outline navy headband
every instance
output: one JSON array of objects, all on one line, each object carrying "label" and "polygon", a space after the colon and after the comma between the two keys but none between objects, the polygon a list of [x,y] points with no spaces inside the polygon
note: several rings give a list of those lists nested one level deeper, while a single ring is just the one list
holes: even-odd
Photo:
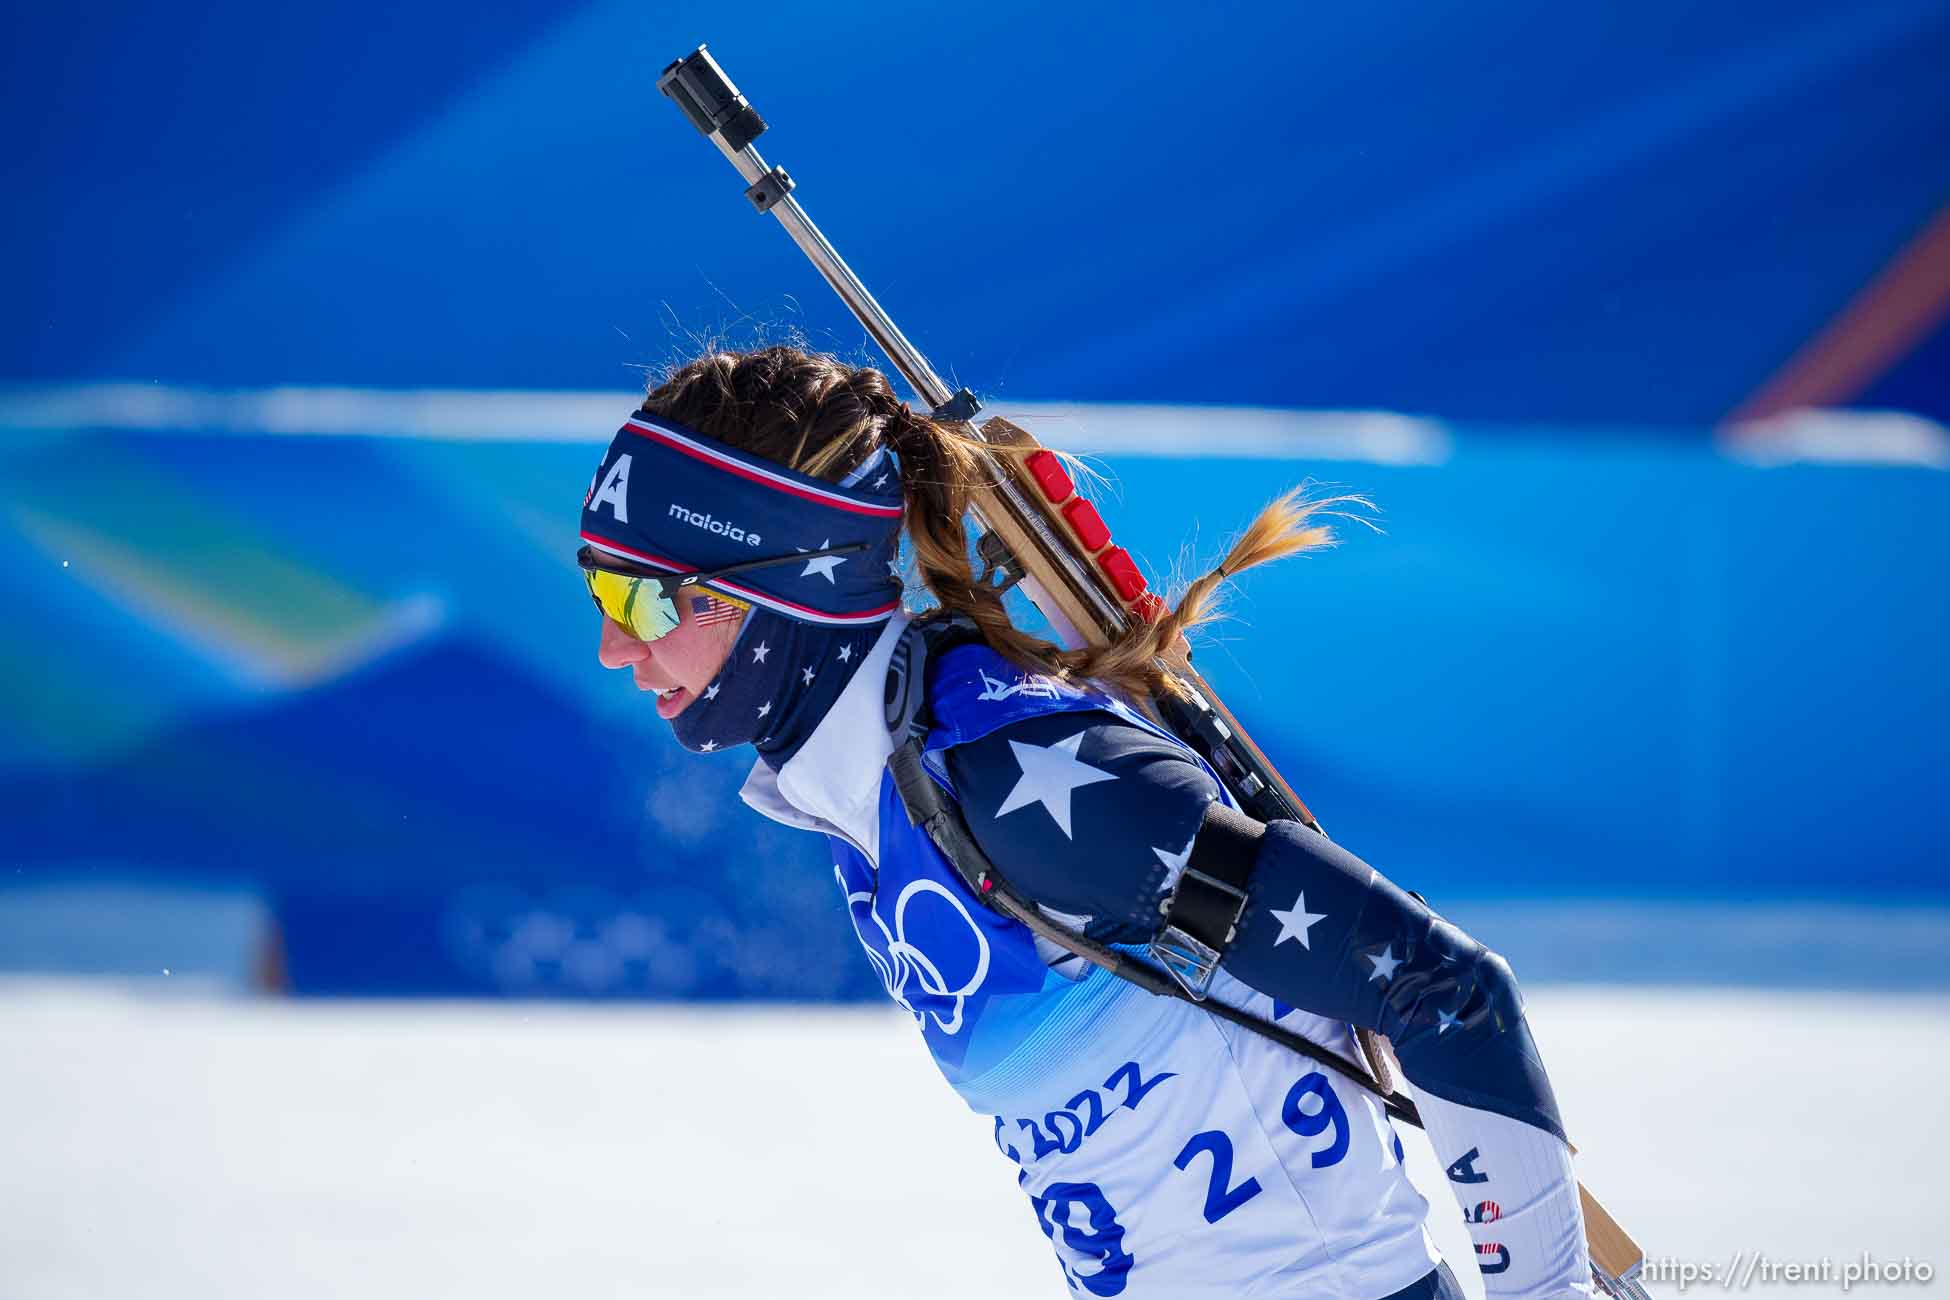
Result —
[{"label": "navy headband", "polygon": [[868,551],[761,567],[701,585],[800,622],[839,626],[861,626],[884,621],[900,607],[901,585],[894,571],[902,513],[901,477],[889,453],[882,447],[840,484],[813,478],[659,418],[637,414],[617,433],[593,481],[582,512],[581,537],[590,546],[634,564],[678,574],[855,543],[868,543]]}]

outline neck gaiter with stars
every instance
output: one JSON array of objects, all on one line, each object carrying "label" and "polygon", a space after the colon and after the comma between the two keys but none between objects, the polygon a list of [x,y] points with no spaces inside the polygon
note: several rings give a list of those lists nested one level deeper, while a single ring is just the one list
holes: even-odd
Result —
[{"label": "neck gaiter with stars", "polygon": [[795,754],[843,690],[886,624],[855,628],[839,628],[795,621],[761,607],[752,609],[718,677],[670,724],[679,743],[693,752],[707,753],[753,743],[767,763],[776,769]]}]

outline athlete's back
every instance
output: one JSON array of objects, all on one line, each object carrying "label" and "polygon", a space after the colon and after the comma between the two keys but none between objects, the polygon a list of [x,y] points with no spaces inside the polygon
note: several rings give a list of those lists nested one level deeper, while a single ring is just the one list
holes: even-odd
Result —
[{"label": "athlete's back", "polygon": [[[835,836],[836,870],[860,939],[892,995],[913,1013],[944,1075],[974,1110],[993,1116],[997,1148],[1019,1166],[1018,1178],[1072,1283],[1090,1294],[1143,1296],[1330,1295],[1379,1300],[1426,1276],[1437,1262],[1422,1225],[1428,1207],[1404,1175],[1399,1144],[1377,1102],[1342,1076],[1183,1002],[1158,998],[1080,961],[1048,962],[1027,929],[984,908],[926,837],[907,822],[890,781],[881,781],[876,854]],[[935,723],[926,748],[929,769],[945,783],[956,749],[1033,718],[1120,716],[1163,745],[1182,745],[1102,694],[1023,674],[983,645],[950,651],[930,684]],[[1354,1050],[1347,1026],[1282,1005],[1221,973],[1212,993],[1344,1053]]]}]

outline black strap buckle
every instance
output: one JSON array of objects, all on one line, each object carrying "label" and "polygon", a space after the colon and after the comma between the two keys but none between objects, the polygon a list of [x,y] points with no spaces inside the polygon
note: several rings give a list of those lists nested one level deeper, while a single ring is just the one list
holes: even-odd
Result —
[{"label": "black strap buckle", "polygon": [[1171,894],[1159,905],[1164,925],[1146,949],[1193,999],[1204,1000],[1221,961],[1235,938],[1248,902],[1247,886],[1265,825],[1216,801],[1208,805],[1183,871]]}]

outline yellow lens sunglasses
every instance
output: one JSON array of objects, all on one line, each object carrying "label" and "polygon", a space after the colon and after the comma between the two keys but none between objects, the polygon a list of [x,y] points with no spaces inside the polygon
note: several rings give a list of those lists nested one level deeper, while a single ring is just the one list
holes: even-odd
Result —
[{"label": "yellow lens sunglasses", "polygon": [[[686,590],[723,576],[778,564],[869,550],[869,544],[862,542],[754,560],[709,570],[683,573],[664,572],[634,564],[585,545],[576,553],[590,596],[602,613],[647,643],[669,634],[681,622],[677,598]],[[699,592],[743,610],[750,607],[746,602],[714,592]]]}]

